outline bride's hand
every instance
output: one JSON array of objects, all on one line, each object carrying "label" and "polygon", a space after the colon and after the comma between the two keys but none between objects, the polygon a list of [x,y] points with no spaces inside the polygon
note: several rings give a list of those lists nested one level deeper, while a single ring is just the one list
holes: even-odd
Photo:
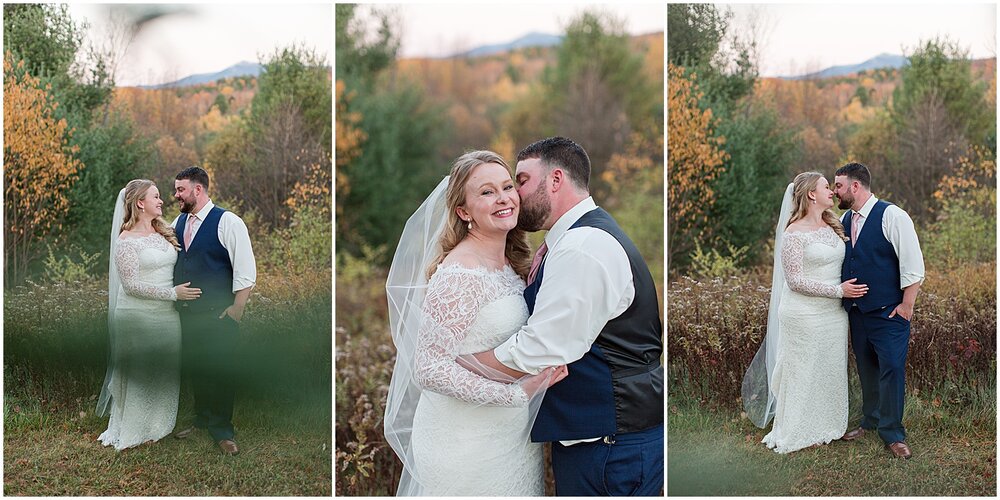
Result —
[{"label": "bride's hand", "polygon": [[530,398],[540,391],[564,379],[568,374],[568,369],[565,364],[560,366],[546,368],[536,375],[527,376],[521,379],[519,383],[528,396]]},{"label": "bride's hand", "polygon": [[174,287],[177,296],[177,300],[194,300],[200,297],[201,293],[201,289],[197,288],[193,288],[189,287],[190,281],[185,283],[181,284]]},{"label": "bride's hand", "polygon": [[858,298],[863,296],[867,293],[868,289],[867,285],[861,284],[853,284],[858,278],[853,278],[842,283],[841,286],[844,298]]}]

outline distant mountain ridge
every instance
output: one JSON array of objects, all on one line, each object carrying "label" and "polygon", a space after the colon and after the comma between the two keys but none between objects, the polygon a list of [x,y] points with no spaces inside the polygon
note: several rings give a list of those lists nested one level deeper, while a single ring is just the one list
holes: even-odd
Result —
[{"label": "distant mountain ridge", "polygon": [[140,85],[139,88],[147,89],[156,89],[173,88],[198,85],[214,82],[220,79],[226,78],[246,76],[259,76],[262,71],[262,66],[258,63],[242,61],[236,64],[218,72],[191,75],[176,81],[154,85]]},{"label": "distant mountain ridge", "polygon": [[904,67],[908,64],[908,60],[905,56],[885,53],[883,53],[858,64],[833,66],[816,72],[798,76],[789,76],[779,77],[782,79],[791,80],[820,79],[833,77],[844,76],[866,70],[884,68],[891,68],[896,69]]},{"label": "distant mountain ridge", "polygon": [[474,48],[470,50],[458,53],[448,57],[476,57],[485,56],[508,52],[514,50],[529,47],[546,47],[555,46],[561,44],[563,36],[532,32],[506,43],[486,45]]}]

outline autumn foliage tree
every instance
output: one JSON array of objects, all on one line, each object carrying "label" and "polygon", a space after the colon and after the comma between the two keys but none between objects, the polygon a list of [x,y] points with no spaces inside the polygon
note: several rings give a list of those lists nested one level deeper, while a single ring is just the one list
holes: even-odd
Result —
[{"label": "autumn foliage tree", "polygon": [[70,131],[65,119],[54,118],[57,105],[47,93],[48,86],[41,89],[39,80],[26,72],[23,60],[15,61],[12,53],[6,51],[3,64],[4,76],[3,112],[4,120],[4,174],[5,286],[19,282],[27,273],[29,264],[38,256],[38,243],[48,235],[58,230],[69,205],[66,195],[83,166],[74,156],[78,148],[69,144]]},{"label": "autumn foliage tree", "polygon": [[695,246],[695,242],[703,237],[708,226],[706,215],[716,199],[711,183],[723,172],[723,165],[729,156],[721,149],[726,138],[713,136],[713,132],[716,122],[710,109],[702,110],[697,103],[702,95],[695,85],[696,74],[685,74],[685,68],[669,65],[667,147],[668,200],[670,205],[668,212],[668,266],[678,256],[687,256]]}]

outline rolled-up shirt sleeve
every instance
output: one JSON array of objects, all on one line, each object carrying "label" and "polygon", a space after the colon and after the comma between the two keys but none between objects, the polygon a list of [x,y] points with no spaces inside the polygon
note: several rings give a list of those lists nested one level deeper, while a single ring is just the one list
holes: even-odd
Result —
[{"label": "rolled-up shirt sleeve", "polygon": [[589,350],[606,323],[626,310],[634,297],[634,287],[628,258],[624,250],[611,235],[598,229],[579,228],[567,232],[556,246],[550,250],[545,262],[543,280],[536,297],[535,307],[526,325],[493,351],[497,360],[510,368],[535,375],[546,367],[567,364],[578,360]]},{"label": "rolled-up shirt sleeve", "polygon": [[220,241],[229,254],[233,269],[233,283],[232,292],[236,292],[254,286],[257,278],[255,259],[247,227],[242,219],[227,210],[220,221],[219,233]]},{"label": "rolled-up shirt sleeve", "polygon": [[922,283],[925,276],[925,268],[918,238],[912,220],[907,213],[898,207],[892,205],[886,208],[884,215],[884,223],[883,230],[887,240],[892,244],[899,261],[900,287],[906,288],[914,284]]}]

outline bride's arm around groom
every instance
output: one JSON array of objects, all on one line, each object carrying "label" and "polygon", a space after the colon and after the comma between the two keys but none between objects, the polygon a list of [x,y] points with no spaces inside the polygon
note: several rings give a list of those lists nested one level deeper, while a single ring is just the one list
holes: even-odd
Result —
[{"label": "bride's arm around groom", "polygon": [[663,408],[662,323],[655,285],[642,255],[611,215],[596,205],[589,192],[590,159],[582,147],[569,139],[554,137],[535,142],[518,153],[516,175],[522,207],[518,225],[528,231],[547,230],[545,241],[536,255],[524,294],[530,314],[527,324],[496,349],[474,355],[479,363],[513,376],[538,372],[548,366],[568,364],[569,376],[546,392],[532,430],[532,441],[552,443],[552,462],[558,495],[659,495],[663,485]]}]

